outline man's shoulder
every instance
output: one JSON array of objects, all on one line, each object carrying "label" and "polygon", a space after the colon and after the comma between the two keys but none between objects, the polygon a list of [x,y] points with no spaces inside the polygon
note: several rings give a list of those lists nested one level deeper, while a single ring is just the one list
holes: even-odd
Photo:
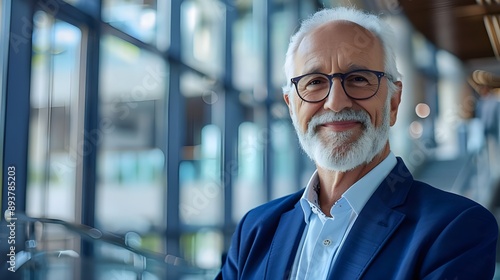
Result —
[{"label": "man's shoulder", "polygon": [[413,177],[412,173],[408,170],[402,159],[398,158],[398,163],[384,181],[382,189],[380,189],[379,195],[383,196],[386,201],[391,201],[391,203],[409,205],[413,208],[421,206],[427,209],[439,208],[442,209],[460,209],[472,207],[481,205],[471,199],[459,194],[442,189],[440,186],[435,186],[419,180]]},{"label": "man's shoulder", "polygon": [[419,212],[421,215],[435,218],[442,216],[452,219],[463,213],[473,210],[477,215],[489,220],[494,220],[492,213],[483,205],[482,205],[470,198],[463,195],[440,189],[439,187],[433,186],[421,181],[415,180],[408,195],[407,205],[415,211]]},{"label": "man's shoulder", "polygon": [[433,186],[427,183],[418,180],[414,180],[411,190],[410,197],[413,195],[421,199],[426,202],[431,203],[440,203],[458,206],[469,207],[478,205],[478,203],[469,198],[459,194],[439,188],[439,186]]},{"label": "man's shoulder", "polygon": [[[494,218],[490,211],[480,204],[468,197],[442,189],[438,186],[431,185],[414,178],[410,171],[409,171],[401,158],[398,158],[398,163],[384,181],[374,194],[379,199],[387,206],[396,210],[415,220],[444,221],[450,221],[464,213],[474,213],[489,221],[494,220]],[[378,200],[376,198],[372,203]]]}]

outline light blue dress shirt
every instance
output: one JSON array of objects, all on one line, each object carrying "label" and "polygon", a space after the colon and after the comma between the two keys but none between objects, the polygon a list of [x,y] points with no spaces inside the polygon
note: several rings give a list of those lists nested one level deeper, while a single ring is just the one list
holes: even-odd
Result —
[{"label": "light blue dress shirt", "polygon": [[306,224],[295,258],[290,279],[298,280],[311,279],[319,280],[327,278],[330,268],[342,246],[344,241],[356,219],[370,197],[384,179],[396,165],[397,161],[395,156],[391,151],[388,156],[372,170],[345,191],[339,200],[334,204],[330,210],[331,217],[329,217],[321,211],[318,200],[319,182],[317,170],[312,176],[308,184],[300,201],[301,206],[303,210]]}]

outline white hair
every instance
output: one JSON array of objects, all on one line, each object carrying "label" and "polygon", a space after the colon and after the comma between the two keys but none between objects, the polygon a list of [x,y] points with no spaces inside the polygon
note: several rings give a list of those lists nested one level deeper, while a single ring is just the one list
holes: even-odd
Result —
[{"label": "white hair", "polygon": [[[287,82],[283,87],[283,94],[289,94],[292,89],[291,79],[295,68],[294,61],[294,55],[304,37],[314,29],[328,22],[341,21],[348,21],[357,24],[373,33],[379,39],[384,51],[384,71],[388,74],[395,80],[400,78],[400,74],[397,69],[394,51],[391,44],[393,37],[393,32],[390,26],[376,15],[368,13],[348,7],[338,7],[336,8],[324,9],[317,12],[307,19],[303,21],[298,31],[291,38],[286,55],[284,67],[285,75]],[[389,87],[389,97],[398,88],[392,83],[388,83]]]}]

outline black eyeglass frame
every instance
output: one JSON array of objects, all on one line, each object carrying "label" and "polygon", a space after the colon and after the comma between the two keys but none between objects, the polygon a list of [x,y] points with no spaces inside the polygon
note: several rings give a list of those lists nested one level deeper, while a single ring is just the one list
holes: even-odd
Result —
[{"label": "black eyeglass frame", "polygon": [[[393,80],[392,76],[384,72],[374,70],[364,69],[358,69],[356,70],[350,71],[346,73],[339,73],[327,74],[319,72],[308,73],[297,77],[291,78],[291,81],[295,86],[296,91],[298,96],[304,101],[310,103],[318,103],[324,101],[329,95],[331,91],[331,86],[332,88],[334,78],[339,77],[341,82],[342,87],[345,94],[350,98],[354,100],[366,100],[371,98],[376,95],[379,89],[380,85],[381,78],[385,76],[389,81]],[[371,96],[362,98],[356,98],[349,95],[346,90],[344,84],[344,77],[357,72],[369,72],[373,73],[377,76],[378,80],[378,84],[377,88]],[[318,74],[323,75],[328,78],[330,84],[328,92],[325,97],[317,101],[309,101],[304,99],[299,92],[298,87],[298,83],[302,78],[312,74]]]}]

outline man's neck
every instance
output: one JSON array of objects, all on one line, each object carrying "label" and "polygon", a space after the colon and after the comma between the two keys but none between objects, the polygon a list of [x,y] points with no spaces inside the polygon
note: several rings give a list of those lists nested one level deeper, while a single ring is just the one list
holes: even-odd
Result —
[{"label": "man's neck", "polygon": [[365,163],[351,170],[345,172],[341,172],[329,170],[317,166],[319,181],[319,201],[321,209],[327,216],[330,216],[330,209],[341,197],[344,192],[386,158],[390,151],[389,143],[387,143],[380,153],[375,156],[369,163]]}]

